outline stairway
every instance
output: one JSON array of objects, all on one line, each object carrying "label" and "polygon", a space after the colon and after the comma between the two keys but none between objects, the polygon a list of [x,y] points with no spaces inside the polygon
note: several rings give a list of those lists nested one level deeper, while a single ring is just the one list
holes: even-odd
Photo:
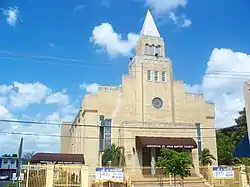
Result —
[{"label": "stairway", "polygon": [[[154,180],[151,176],[150,178],[133,178],[132,181],[132,186],[135,187],[172,187],[174,186],[173,182],[174,184],[173,177],[172,179],[168,178],[154,178]],[[184,187],[209,187],[210,185],[206,183],[207,182],[203,179],[198,177],[192,176],[191,176],[184,179],[185,183],[184,181]],[[182,187],[183,185],[180,184],[180,181],[177,180],[176,185],[176,187]]]}]

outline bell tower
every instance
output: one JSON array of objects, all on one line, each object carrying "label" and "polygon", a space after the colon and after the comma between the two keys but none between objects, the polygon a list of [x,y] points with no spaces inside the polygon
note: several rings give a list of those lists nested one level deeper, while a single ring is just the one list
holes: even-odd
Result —
[{"label": "bell tower", "polygon": [[159,119],[163,122],[172,122],[174,125],[175,116],[174,103],[174,99],[173,79],[172,68],[170,59],[165,57],[165,48],[164,41],[160,34],[150,11],[148,10],[144,21],[140,36],[136,44],[136,55],[131,61],[129,65],[129,74],[134,78],[136,87],[135,91],[136,105],[136,119],[143,122],[154,122],[159,121]]},{"label": "bell tower", "polygon": [[153,18],[152,15],[148,9],[141,32],[139,40],[137,41],[136,48],[136,56],[140,56],[144,55],[153,56],[165,57],[165,48],[163,38],[161,38],[160,34],[157,28]]}]

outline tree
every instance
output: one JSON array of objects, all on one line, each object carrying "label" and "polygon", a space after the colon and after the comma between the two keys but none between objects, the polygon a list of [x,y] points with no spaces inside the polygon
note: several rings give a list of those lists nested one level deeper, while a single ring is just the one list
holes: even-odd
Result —
[{"label": "tree", "polygon": [[31,160],[32,156],[36,153],[34,152],[27,152],[23,153],[23,158],[26,159]]},{"label": "tree", "polygon": [[218,161],[219,165],[234,165],[237,161],[232,155],[233,152],[235,148],[235,146],[233,142],[232,138],[226,135],[222,132],[221,131],[217,131],[216,133],[217,139],[217,147]]},{"label": "tree", "polygon": [[13,155],[9,154],[3,154],[2,157],[17,157],[19,155],[15,154],[11,154]]},{"label": "tree", "polygon": [[125,158],[124,151],[124,147],[121,146],[117,146],[114,144],[113,143],[109,149],[105,149],[102,157],[102,164],[103,166],[107,166],[109,165],[109,161],[111,161],[111,166],[120,167],[125,165]]},{"label": "tree", "polygon": [[235,119],[236,125],[233,126],[228,128],[221,129],[216,131],[217,145],[218,159],[219,165],[231,165],[243,163],[250,163],[249,161],[245,161],[249,159],[246,159],[242,160],[242,158],[238,159],[233,157],[232,154],[238,144],[242,139],[246,133],[247,131],[247,127],[246,112],[244,107],[243,110],[239,112],[239,117]]},{"label": "tree", "polygon": [[212,165],[214,159],[215,161],[216,159],[211,153],[209,149],[205,148],[204,148],[200,154],[200,157],[199,157],[201,165],[205,166],[210,165]]},{"label": "tree", "polygon": [[183,178],[188,176],[190,173],[191,167],[195,167],[193,166],[193,162],[191,157],[188,153],[184,152],[179,152],[181,153],[165,148],[163,148],[162,147],[160,156],[157,159],[157,161],[156,166],[161,167],[166,175],[170,174],[174,176],[175,183],[176,181],[176,177],[179,176],[183,179]]}]

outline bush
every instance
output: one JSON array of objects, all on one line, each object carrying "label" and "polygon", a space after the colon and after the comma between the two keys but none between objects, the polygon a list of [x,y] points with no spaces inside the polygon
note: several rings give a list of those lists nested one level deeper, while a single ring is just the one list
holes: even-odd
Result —
[{"label": "bush", "polygon": [[6,187],[16,187],[16,184],[14,183],[9,183],[11,184],[7,184]]}]

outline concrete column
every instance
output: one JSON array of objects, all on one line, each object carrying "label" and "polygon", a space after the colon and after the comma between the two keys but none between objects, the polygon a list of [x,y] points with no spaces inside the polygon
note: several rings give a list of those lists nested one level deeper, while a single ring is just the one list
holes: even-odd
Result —
[{"label": "concrete column", "polygon": [[193,161],[195,168],[194,168],[196,173],[199,174],[200,173],[199,158],[198,149],[196,148],[197,149],[192,149],[191,152]]},{"label": "concrete column", "polygon": [[81,169],[81,177],[82,181],[81,179],[82,187],[89,187],[89,183],[88,185],[89,181],[89,176],[88,178],[89,175],[88,168],[89,170],[88,166],[84,165],[83,165]]},{"label": "concrete column", "polygon": [[47,165],[46,180],[46,187],[53,187],[53,173],[54,165]]},{"label": "concrete column", "polygon": [[240,168],[240,172],[239,170],[240,174],[240,187],[248,187],[247,180],[246,169],[244,165],[241,165]]}]

